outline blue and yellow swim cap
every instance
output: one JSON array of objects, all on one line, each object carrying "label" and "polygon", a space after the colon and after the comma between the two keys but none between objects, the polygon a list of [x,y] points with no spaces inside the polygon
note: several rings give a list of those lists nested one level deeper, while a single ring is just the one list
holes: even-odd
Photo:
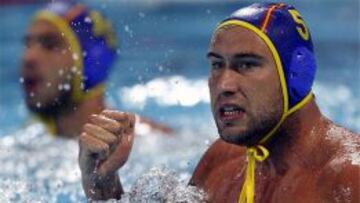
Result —
[{"label": "blue and yellow swim cap", "polygon": [[316,64],[314,54],[313,46],[309,30],[299,12],[292,6],[281,3],[256,3],[236,11],[228,18],[223,21],[218,27],[217,30],[226,25],[236,25],[244,27],[254,32],[267,44],[271,51],[276,62],[280,78],[284,77],[283,94],[288,95],[285,99],[288,110],[300,103],[311,91],[316,71]]},{"label": "blue and yellow swim cap", "polygon": [[86,98],[95,94],[96,95],[104,91],[104,83],[108,76],[111,66],[116,58],[116,52],[117,44],[115,35],[111,25],[101,14],[96,11],[90,10],[81,4],[76,4],[69,1],[55,1],[46,5],[45,9],[39,11],[35,16],[34,20],[45,20],[55,25],[67,40],[71,46],[69,47],[73,54],[74,64],[74,77],[72,83],[72,94],[74,101],[81,101]]},{"label": "blue and yellow swim cap", "polygon": [[282,117],[273,129],[264,136],[257,145],[248,147],[247,152],[248,163],[247,164],[246,178],[239,197],[239,202],[254,203],[255,181],[255,165],[256,161],[262,162],[270,155],[268,150],[263,145],[273,135],[289,115],[299,109],[311,100],[312,96],[311,89],[314,81],[316,69],[316,65],[312,41],[309,30],[299,12],[292,6],[281,3],[256,3],[236,11],[228,18],[221,22],[215,31],[227,26],[240,26],[253,32],[262,39],[271,51],[275,61],[280,80],[283,96],[284,105]]},{"label": "blue and yellow swim cap", "polygon": [[277,125],[260,143],[264,143],[278,128],[285,119],[289,115],[300,108],[312,98],[312,94],[311,89],[314,81],[316,69],[316,65],[312,41],[309,30],[299,12],[292,6],[281,3],[256,3],[247,7],[237,10],[229,17],[222,21],[215,31],[215,32],[223,27],[231,25],[234,26],[240,26],[254,32],[262,39],[272,52],[277,68],[280,80],[283,96],[284,105],[282,118]]}]

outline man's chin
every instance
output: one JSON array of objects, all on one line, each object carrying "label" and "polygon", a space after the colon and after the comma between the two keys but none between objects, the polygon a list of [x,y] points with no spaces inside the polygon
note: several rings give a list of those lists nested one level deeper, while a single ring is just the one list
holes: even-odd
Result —
[{"label": "man's chin", "polygon": [[59,107],[54,103],[56,102],[46,102],[33,99],[35,100],[27,100],[26,103],[28,109],[31,113],[46,117],[51,116],[53,116],[58,113],[57,112]]},{"label": "man's chin", "polygon": [[229,143],[244,146],[253,146],[257,144],[260,140],[263,134],[255,133],[250,129],[249,129],[242,127],[232,127],[228,128],[227,128],[219,130],[219,134],[222,140]]},{"label": "man's chin", "polygon": [[47,111],[45,109],[47,108],[42,104],[40,102],[38,103],[34,103],[36,104],[31,103],[27,103],[27,107],[30,112],[36,114],[43,114]]},{"label": "man's chin", "polygon": [[233,144],[246,146],[249,139],[245,136],[239,133],[220,132],[219,133],[221,139],[228,143]]}]

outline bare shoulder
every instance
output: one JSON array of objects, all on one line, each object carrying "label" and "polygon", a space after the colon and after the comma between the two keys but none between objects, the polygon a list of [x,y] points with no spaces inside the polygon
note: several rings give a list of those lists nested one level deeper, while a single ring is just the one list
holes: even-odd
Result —
[{"label": "bare shoulder", "polygon": [[190,182],[191,185],[201,185],[208,177],[211,173],[219,167],[224,166],[226,163],[244,155],[246,151],[244,147],[242,147],[227,143],[219,138],[211,145],[202,157],[195,170],[192,178]]},{"label": "bare shoulder", "polygon": [[341,127],[332,124],[324,137],[331,143],[331,147],[337,148],[336,152],[329,162],[325,165],[319,178],[319,185],[321,185],[321,191],[323,196],[331,202],[360,202],[360,135]]}]

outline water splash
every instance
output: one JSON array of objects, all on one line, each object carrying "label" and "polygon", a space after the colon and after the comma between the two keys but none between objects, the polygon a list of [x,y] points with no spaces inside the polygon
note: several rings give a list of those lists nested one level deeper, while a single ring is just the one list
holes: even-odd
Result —
[{"label": "water splash", "polygon": [[[35,123],[11,135],[0,137],[0,160],[2,168],[0,172],[0,202],[44,202],[48,203],[67,202],[87,202],[81,186],[80,173],[77,162],[78,150],[78,140],[61,139],[48,134],[46,129],[41,123]],[[129,191],[128,195],[133,194],[131,198],[141,199],[139,191],[156,192],[150,188],[158,188],[158,198],[177,199],[184,199],[192,200],[201,198],[195,195],[200,193],[194,188],[185,186],[191,176],[192,172],[200,157],[208,146],[204,140],[213,140],[215,137],[209,137],[209,132],[213,130],[214,126],[204,125],[197,125],[197,129],[183,128],[172,136],[165,136],[151,131],[135,137],[133,149],[127,163],[119,172],[125,191]],[[155,169],[142,176],[148,169],[159,165],[163,165],[176,171],[178,175],[163,169]],[[165,188],[167,194],[172,196],[162,197]],[[125,195],[122,201],[127,200]],[[197,121],[192,119],[192,123]],[[183,123],[184,127],[188,125]]]},{"label": "water splash", "polygon": [[122,100],[122,103],[131,108],[138,108],[142,109],[146,104],[149,100],[153,99],[160,106],[184,106],[189,107],[194,106],[200,103],[209,103],[210,100],[208,90],[207,83],[207,79],[202,79],[194,80],[188,79],[182,76],[175,75],[175,76],[160,78],[156,78],[150,81],[143,85],[141,84],[137,84],[131,87],[125,87],[120,89],[118,94],[120,99]]},{"label": "water splash", "polygon": [[141,176],[136,182],[129,193],[123,195],[123,198],[118,202],[121,203],[136,202],[140,203],[165,202],[173,203],[178,202],[187,203],[197,203],[204,202],[206,197],[205,193],[201,190],[195,187],[191,186],[186,186],[186,183],[179,181],[175,173],[175,172],[163,167],[158,168],[153,168],[147,173]]},{"label": "water splash", "polygon": [[[0,141],[0,161],[2,164],[2,168],[0,171],[0,188],[4,191],[0,192],[3,196],[0,202],[54,202],[63,201],[74,202],[84,200],[84,197],[80,183],[80,172],[77,165],[78,143],[74,140],[67,140],[54,137],[48,134],[43,125],[39,124],[32,124],[14,134],[3,137]],[[7,185],[7,187],[2,186]]]}]

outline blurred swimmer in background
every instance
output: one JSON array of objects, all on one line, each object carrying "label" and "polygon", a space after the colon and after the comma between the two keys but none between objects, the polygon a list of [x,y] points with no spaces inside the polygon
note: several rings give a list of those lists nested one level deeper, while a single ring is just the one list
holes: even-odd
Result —
[{"label": "blurred swimmer in background", "polygon": [[[76,197],[77,201],[83,198],[80,182],[80,174],[77,163],[78,149],[78,144],[76,140],[88,118],[93,114],[100,113],[106,106],[104,99],[106,80],[117,57],[117,40],[113,29],[109,21],[97,11],[89,9],[85,5],[66,1],[52,1],[34,15],[24,39],[25,47],[22,61],[21,76],[26,104],[28,108],[37,119],[15,133],[1,138],[0,143],[2,170],[0,170],[0,190],[6,197],[16,194],[18,186],[15,184],[28,185],[32,192],[26,191],[22,193],[20,202],[26,202],[35,192],[38,199],[43,198],[41,202],[70,202],[65,198]],[[161,140],[166,135],[171,133],[172,129],[154,121],[137,116],[138,123],[147,129],[148,134],[140,130],[139,135],[145,135],[139,142],[146,142],[146,135],[155,135],[151,138]],[[6,194],[1,189],[12,183],[14,190]],[[90,120],[94,119],[100,122],[107,119],[100,116],[93,116]],[[86,129],[96,130],[97,126],[87,125]],[[156,148],[161,148],[158,144],[149,146]],[[74,139],[58,139],[60,138],[76,138]],[[136,164],[143,164],[136,160]]]},{"label": "blurred swimmer in background", "polygon": [[[46,125],[52,134],[64,137],[72,137],[77,136],[90,115],[101,112],[106,106],[104,102],[105,83],[113,64],[117,57],[117,40],[111,23],[96,11],[87,9],[84,5],[72,3],[68,1],[55,1],[46,6],[46,8],[36,13],[24,39],[26,47],[23,57],[23,63],[21,71],[25,99],[28,109]],[[163,125],[141,117],[140,122],[164,133],[171,133],[171,129]]]},{"label": "blurred swimmer in background", "polygon": [[[212,111],[220,137],[213,143],[197,165],[189,184],[204,190],[206,194],[206,202],[228,203],[279,202],[359,202],[360,188],[360,165],[359,161],[360,143],[359,135],[335,124],[320,112],[312,90],[316,69],[316,62],[310,32],[299,12],[294,7],[281,3],[259,3],[238,10],[221,22],[214,32],[209,47],[208,58],[210,62],[209,84]],[[80,138],[80,155],[79,159],[84,190],[89,199],[100,200],[125,197],[117,171],[122,168],[126,162],[131,149],[134,131],[134,114],[111,111],[104,111],[100,114],[108,118],[107,122],[89,121],[93,125],[99,126],[97,130],[85,129]]]}]

